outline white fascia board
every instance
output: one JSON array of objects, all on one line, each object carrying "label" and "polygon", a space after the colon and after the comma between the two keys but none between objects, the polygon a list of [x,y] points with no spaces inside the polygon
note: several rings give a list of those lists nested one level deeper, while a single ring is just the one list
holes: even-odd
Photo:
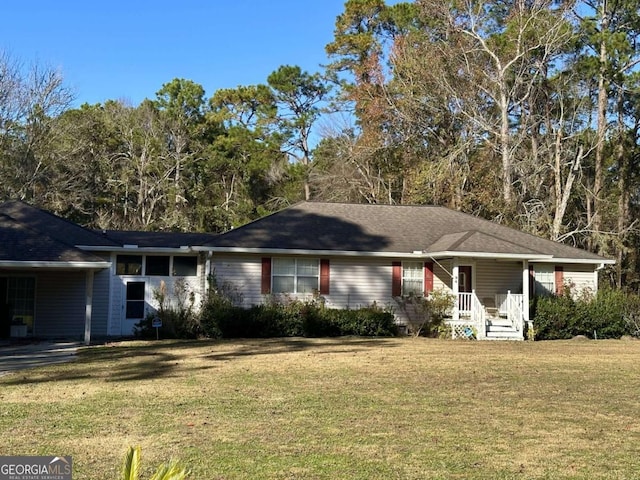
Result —
[{"label": "white fascia board", "polygon": [[17,268],[43,268],[66,269],[72,268],[85,269],[102,269],[111,267],[111,262],[61,262],[39,261],[0,261],[0,267]]},{"label": "white fascia board", "polygon": [[380,252],[358,251],[322,250],[294,249],[274,249],[252,248],[228,247],[195,247],[194,250],[209,251],[216,253],[235,253],[277,255],[304,255],[327,256],[371,257],[386,258],[400,258],[421,259],[459,257],[470,258],[484,258],[514,260],[549,259],[551,255],[539,255],[535,256],[524,254],[501,254],[482,252],[454,252],[450,251],[438,252],[415,251],[409,252]]},{"label": "white fascia board", "polygon": [[130,247],[96,246],[76,246],[76,248],[84,251],[105,252],[128,253],[189,253],[197,251],[197,247],[187,247],[183,246],[179,247]]},{"label": "white fascia board", "polygon": [[538,254],[539,255],[523,254],[511,254],[482,252],[471,252],[449,251],[443,251],[441,252],[432,252],[430,253],[426,252],[422,255],[434,259],[454,257],[463,258],[484,258],[506,260],[518,260],[541,261],[549,261],[553,258],[552,255]]},{"label": "white fascia board", "polygon": [[276,249],[254,248],[226,247],[195,247],[194,250],[203,251],[210,251],[214,254],[219,253],[259,254],[268,255],[296,255],[319,256],[333,256],[366,257],[395,258],[427,258],[428,255],[421,253],[418,255],[412,252],[379,252],[357,251],[325,250],[293,249]]},{"label": "white fascia board", "polygon": [[611,265],[616,263],[615,260],[603,258],[599,259],[588,259],[566,258],[554,257],[550,259],[538,260],[534,260],[535,262],[540,263],[558,263],[581,264],[592,264],[596,265],[607,264]]}]

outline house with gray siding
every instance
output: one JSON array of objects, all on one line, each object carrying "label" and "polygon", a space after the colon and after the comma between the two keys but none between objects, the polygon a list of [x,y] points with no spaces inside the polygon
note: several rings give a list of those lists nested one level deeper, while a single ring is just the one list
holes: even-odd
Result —
[{"label": "house with gray siding", "polygon": [[533,295],[562,293],[569,285],[574,294],[598,291],[598,270],[613,261],[583,250],[548,240],[469,215],[442,207],[303,202],[221,235],[205,246],[211,254],[211,268],[219,282],[226,282],[238,289],[243,307],[256,304],[273,295],[304,299],[320,295],[329,308],[356,308],[373,304],[394,308],[398,323],[411,326],[411,309],[401,308],[403,297],[428,297],[437,292],[453,297],[449,321],[453,337],[468,335],[470,331],[479,339],[522,339],[529,322],[529,301]]},{"label": "house with gray siding", "polygon": [[192,245],[200,245],[212,239],[214,235],[163,232],[94,231],[22,202],[13,201],[0,204],[0,338],[12,337],[81,338],[87,343],[94,339],[132,335],[135,325],[158,307],[154,292],[162,288],[170,295],[177,284],[182,284],[189,291],[194,303],[199,305],[203,295],[207,276],[205,270],[206,253],[195,251]]},{"label": "house with gray siding", "polygon": [[301,299],[321,296],[328,308],[356,308],[375,304],[393,307],[399,324],[411,327],[411,310],[399,308],[403,299],[444,294],[453,298],[449,321],[453,337],[472,334],[480,339],[522,339],[529,322],[529,300],[536,294],[559,294],[569,285],[573,293],[597,292],[599,270],[613,260],[442,207],[303,202],[220,235],[189,233],[90,230],[25,203],[16,201],[0,204],[0,337],[58,337],[92,339],[133,335],[135,325],[158,308],[158,291],[167,292],[170,299],[175,288],[189,292],[189,300],[197,307],[205,295],[210,275],[238,292],[236,303],[247,308],[278,296]]}]

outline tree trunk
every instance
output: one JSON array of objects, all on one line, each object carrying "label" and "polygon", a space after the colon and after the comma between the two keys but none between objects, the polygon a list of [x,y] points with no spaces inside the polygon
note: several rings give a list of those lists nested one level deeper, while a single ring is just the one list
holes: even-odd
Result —
[{"label": "tree trunk", "polygon": [[[597,141],[595,155],[595,166],[593,200],[593,213],[592,224],[596,237],[596,241],[594,246],[597,250],[601,250],[601,242],[598,240],[602,225],[602,218],[601,214],[602,206],[602,191],[604,180],[604,161],[603,157],[607,126],[606,115],[608,100],[608,96],[606,79],[607,47],[604,35],[600,41],[600,59],[598,86],[597,113]],[[602,0],[601,9],[601,32],[605,32],[609,26],[609,21],[607,9],[607,0]]]},{"label": "tree trunk", "polygon": [[502,175],[503,199],[506,205],[510,207],[512,200],[512,184],[511,161],[509,138],[508,102],[504,84],[502,85],[500,95],[501,122],[500,137],[500,147],[502,163]]}]

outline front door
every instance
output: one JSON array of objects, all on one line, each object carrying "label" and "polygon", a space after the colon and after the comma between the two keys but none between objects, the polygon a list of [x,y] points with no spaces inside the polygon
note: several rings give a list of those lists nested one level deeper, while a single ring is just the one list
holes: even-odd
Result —
[{"label": "front door", "polygon": [[459,284],[458,286],[459,292],[468,293],[472,293],[472,266],[468,265],[459,266]]},{"label": "front door", "polygon": [[[470,265],[458,266],[458,293],[466,293],[470,294],[472,291],[472,268]],[[471,311],[472,303],[471,295],[459,295],[458,298],[459,303],[458,306],[460,312],[467,314]]]},{"label": "front door", "polygon": [[121,324],[121,335],[126,336],[130,336],[134,334],[134,327],[145,317],[146,305],[145,292],[147,284],[143,281],[127,281],[125,287],[124,310],[124,315]]}]

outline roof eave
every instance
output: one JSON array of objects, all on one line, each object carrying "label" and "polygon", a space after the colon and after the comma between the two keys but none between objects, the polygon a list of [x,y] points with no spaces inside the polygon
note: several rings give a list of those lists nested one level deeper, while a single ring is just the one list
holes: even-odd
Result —
[{"label": "roof eave", "polygon": [[0,267],[11,268],[39,268],[70,269],[68,268],[77,269],[103,269],[111,267],[111,262],[79,262],[67,261],[63,262],[45,261],[0,261]]},{"label": "roof eave", "polygon": [[413,252],[381,252],[336,250],[326,249],[295,249],[273,248],[254,248],[232,247],[196,247],[200,251],[210,251],[214,253],[234,253],[276,255],[304,255],[327,256],[350,256],[392,258],[413,258],[425,256],[422,252],[417,253]]},{"label": "roof eave", "polygon": [[585,264],[605,264],[612,265],[616,263],[616,261],[612,259],[603,258],[589,259],[567,258],[557,257],[554,257],[551,259],[536,260],[541,263],[562,263]]},{"label": "roof eave", "polygon": [[451,257],[468,258],[485,258],[507,260],[551,261],[553,257],[552,255],[542,254],[529,254],[507,253],[481,252],[451,251],[441,251],[439,252],[424,252],[424,255],[433,258],[447,258]]},{"label": "roof eave", "polygon": [[80,245],[75,247],[83,251],[104,252],[129,253],[135,253],[139,252],[146,253],[188,253],[198,251],[198,247],[189,246],[171,247],[149,247],[127,246],[119,246],[115,247],[111,246],[86,246]]}]

